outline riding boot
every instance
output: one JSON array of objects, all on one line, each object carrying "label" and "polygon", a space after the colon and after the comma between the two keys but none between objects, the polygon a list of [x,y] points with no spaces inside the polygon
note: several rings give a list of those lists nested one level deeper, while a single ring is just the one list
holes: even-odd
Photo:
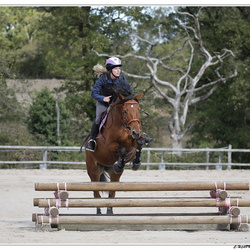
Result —
[{"label": "riding boot", "polygon": [[95,152],[96,148],[96,143],[95,139],[98,133],[99,129],[99,125],[95,123],[95,120],[92,125],[92,126],[90,134],[90,139],[87,144],[85,148],[87,150],[93,152]]}]

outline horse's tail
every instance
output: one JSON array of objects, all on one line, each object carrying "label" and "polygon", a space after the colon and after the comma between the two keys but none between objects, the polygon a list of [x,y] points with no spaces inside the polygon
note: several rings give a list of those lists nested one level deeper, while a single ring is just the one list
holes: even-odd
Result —
[{"label": "horse's tail", "polygon": [[102,74],[108,72],[106,68],[105,68],[100,64],[98,64],[94,66],[93,69],[95,72],[95,73],[98,77]]},{"label": "horse's tail", "polygon": [[[101,175],[99,181],[102,182],[110,182],[110,178],[106,171],[104,171]],[[108,194],[108,191],[100,191],[104,194]]]},{"label": "horse's tail", "polygon": [[101,175],[99,181],[102,182],[109,182],[110,180],[109,176],[105,170]]}]

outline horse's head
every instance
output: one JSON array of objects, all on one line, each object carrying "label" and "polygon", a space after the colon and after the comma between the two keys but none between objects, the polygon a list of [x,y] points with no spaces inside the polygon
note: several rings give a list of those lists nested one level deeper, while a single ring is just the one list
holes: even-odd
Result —
[{"label": "horse's head", "polygon": [[139,102],[138,102],[142,95],[143,94],[139,94],[135,96],[130,95],[126,97],[120,94],[118,94],[118,96],[120,100],[118,103],[123,105],[122,106],[121,111],[122,121],[124,125],[127,129],[131,131],[132,138],[134,139],[138,139],[142,134],[142,128],[140,120],[140,111]]}]

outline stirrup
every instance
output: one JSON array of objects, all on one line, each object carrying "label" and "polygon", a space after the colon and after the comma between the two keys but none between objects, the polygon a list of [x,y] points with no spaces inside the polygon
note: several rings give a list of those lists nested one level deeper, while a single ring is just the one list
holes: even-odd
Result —
[{"label": "stirrup", "polygon": [[85,148],[87,151],[95,152],[96,148],[96,141],[94,139],[90,139],[87,144]]}]

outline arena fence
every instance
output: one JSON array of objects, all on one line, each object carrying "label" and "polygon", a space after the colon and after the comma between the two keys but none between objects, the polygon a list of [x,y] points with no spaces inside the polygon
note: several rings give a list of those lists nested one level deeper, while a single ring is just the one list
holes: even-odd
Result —
[{"label": "arena fence", "polygon": [[[233,149],[231,145],[224,148],[186,148],[182,149],[164,148],[156,148],[144,147],[142,151],[142,167],[147,170],[154,169],[164,170],[165,169],[183,168],[188,169],[190,168],[215,169],[219,170],[224,169],[230,170],[233,166],[244,167],[249,167],[250,163],[236,163],[232,161],[232,153],[250,153],[250,149]],[[84,152],[80,152],[80,147],[41,146],[0,146],[0,168],[6,167],[18,166],[16,165],[27,168],[38,168],[43,169],[56,167],[57,168],[85,168],[85,156]],[[72,151],[75,155],[68,157],[64,155],[71,153]],[[128,164],[127,168],[131,167]],[[73,159],[71,161],[67,159]]]}]

